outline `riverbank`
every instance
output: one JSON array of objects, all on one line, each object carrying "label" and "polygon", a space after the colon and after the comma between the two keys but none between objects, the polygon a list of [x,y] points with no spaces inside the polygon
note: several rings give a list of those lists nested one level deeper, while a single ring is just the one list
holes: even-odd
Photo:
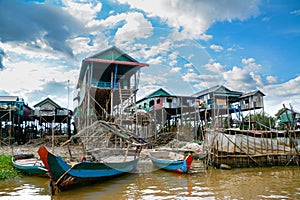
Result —
[{"label": "riverbank", "polygon": [[0,180],[15,178],[21,176],[21,174],[18,170],[14,168],[11,160],[12,158],[12,156],[8,155],[0,155]]},{"label": "riverbank", "polygon": [[[23,154],[33,154],[37,157],[39,157],[38,153],[37,152],[40,147],[40,145],[36,146],[38,145],[24,144],[26,145],[18,145],[4,146],[0,146],[0,155],[4,155],[11,156],[13,155],[22,153]],[[70,155],[69,151],[67,147],[68,146],[56,146],[52,147],[51,145],[46,145],[45,143],[46,148],[51,152],[56,155],[60,155],[62,157],[69,157]],[[74,156],[76,157],[79,156],[79,158],[82,154],[82,148],[81,146],[77,144],[72,144],[74,145],[70,145],[70,149],[73,157]]]},{"label": "riverbank", "polygon": [[[68,139],[64,136],[56,136],[53,141],[52,141],[52,137],[48,136],[46,136],[42,138],[33,139],[28,142],[25,144],[21,145],[17,145],[17,143],[15,143],[11,145],[4,145],[0,146],[0,155],[13,155],[22,153],[24,154],[28,153],[29,154],[33,154],[37,157],[39,157],[37,152],[41,145],[45,145],[48,150],[53,153],[57,155],[59,154],[59,155],[63,157],[67,157],[69,156],[69,152],[66,144],[62,146]],[[82,148],[83,147],[78,144],[76,144],[70,143],[70,149],[72,153],[72,155],[76,156],[77,155],[82,154]],[[52,142],[53,142],[54,145],[52,145]]]},{"label": "riverbank", "polygon": [[[20,153],[27,154],[33,154],[36,156],[34,157],[39,157],[38,153],[37,152],[40,146],[40,144],[34,143],[27,143],[29,144],[20,145],[12,144],[14,145],[4,146],[0,146],[0,180],[12,179],[15,178],[22,177],[23,175],[20,171],[15,168],[14,167],[11,160],[13,155],[20,154]],[[45,143],[44,145],[52,152],[57,155],[59,155],[62,157],[69,157],[69,152],[67,146],[54,146],[52,149],[52,145]],[[72,144],[74,145],[70,145],[70,149],[72,153],[72,155],[76,157],[82,155],[82,147],[79,145]]]}]

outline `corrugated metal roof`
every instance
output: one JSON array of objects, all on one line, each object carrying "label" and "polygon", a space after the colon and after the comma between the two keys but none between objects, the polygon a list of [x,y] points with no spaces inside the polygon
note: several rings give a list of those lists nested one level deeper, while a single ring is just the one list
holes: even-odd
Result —
[{"label": "corrugated metal roof", "polygon": [[42,101],[33,106],[34,108],[39,107],[47,103],[49,103],[53,105],[53,106],[57,108],[61,108],[61,106],[60,106],[51,99],[49,98],[47,98]]},{"label": "corrugated metal roof", "polygon": [[[111,65],[120,65],[118,68],[118,74],[124,74],[129,72],[129,70],[131,74],[139,69],[134,67],[140,67],[149,66],[149,64],[144,63],[140,63],[138,62],[133,58],[116,47],[114,46],[110,48],[109,48],[94,55],[89,57],[82,60],[82,65],[79,74],[79,78],[78,83],[83,80],[83,78],[85,75],[89,63],[94,63],[94,68],[107,68]],[[120,72],[123,71],[122,73]]]},{"label": "corrugated metal roof", "polygon": [[18,101],[18,96],[0,96],[0,102],[3,101],[13,101],[11,102],[15,101]]},{"label": "corrugated metal roof", "polygon": [[266,95],[259,90],[256,90],[248,93],[243,94],[240,98],[240,99],[243,98],[250,96],[253,96],[257,94],[258,93],[259,93],[263,96],[264,96]]},{"label": "corrugated metal roof", "polygon": [[222,85],[217,85],[215,86],[214,86],[210,88],[206,89],[194,94],[193,97],[197,97],[201,96],[214,92],[218,91],[219,94],[220,92],[219,93],[220,89],[222,89],[226,92],[222,92],[225,94],[233,94],[240,95],[243,93],[241,92],[231,90],[226,87]]}]

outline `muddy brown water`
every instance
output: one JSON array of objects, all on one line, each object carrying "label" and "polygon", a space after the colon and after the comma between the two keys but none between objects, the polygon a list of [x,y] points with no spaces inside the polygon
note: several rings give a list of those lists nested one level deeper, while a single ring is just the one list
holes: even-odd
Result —
[{"label": "muddy brown water", "polygon": [[20,179],[12,180],[0,181],[0,199],[23,199],[27,200],[34,199],[41,200],[46,199],[61,200],[84,199],[111,199],[115,200],[122,199],[200,199],[300,199],[300,167],[294,167],[251,168],[224,170],[210,168],[205,172],[190,174],[178,174],[157,170],[147,162],[139,164],[136,172],[128,174],[103,182],[62,192],[54,196],[50,195],[49,181],[48,177],[33,177],[27,176]]}]

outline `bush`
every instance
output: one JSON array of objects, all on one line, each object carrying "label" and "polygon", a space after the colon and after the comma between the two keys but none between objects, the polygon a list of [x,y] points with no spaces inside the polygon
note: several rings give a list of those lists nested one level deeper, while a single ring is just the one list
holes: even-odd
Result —
[{"label": "bush", "polygon": [[20,176],[20,172],[16,169],[14,167],[11,160],[12,158],[12,156],[2,155],[0,155],[0,180],[12,178],[18,177]]}]

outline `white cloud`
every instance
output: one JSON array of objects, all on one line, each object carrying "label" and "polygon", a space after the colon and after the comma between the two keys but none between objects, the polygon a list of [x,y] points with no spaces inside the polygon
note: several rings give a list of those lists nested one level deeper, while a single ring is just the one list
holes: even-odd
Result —
[{"label": "white cloud", "polygon": [[26,42],[16,42],[12,41],[12,42],[0,43],[0,48],[5,49],[6,51],[6,55],[9,57],[5,60],[12,60],[16,61],[19,60],[23,60],[25,56],[27,60],[28,59],[37,59],[41,60],[48,59],[58,60],[66,57],[65,56],[65,55],[55,51],[50,47],[46,46],[42,48],[37,48],[40,50],[39,51],[27,45]]},{"label": "white cloud", "polygon": [[223,51],[223,47],[222,46],[213,44],[214,45],[210,45],[210,48],[216,52],[220,52]]},{"label": "white cloud", "polygon": [[193,82],[198,84],[201,83],[205,83],[205,85],[215,85],[215,83],[219,83],[220,80],[218,76],[215,75],[201,74],[200,75],[194,72],[190,72],[185,74],[182,76],[183,81],[188,82]]},{"label": "white cloud", "polygon": [[256,87],[262,87],[264,84],[262,76],[259,74],[254,72],[250,72],[249,74],[252,78],[256,85]]},{"label": "white cloud", "polygon": [[152,65],[157,64],[161,64],[163,59],[161,56],[158,56],[154,58],[150,58],[148,61],[149,64]]},{"label": "white cloud", "polygon": [[88,27],[92,26],[93,22],[94,23],[98,12],[101,11],[102,5],[100,2],[88,3],[80,3],[68,0],[63,0],[64,7],[63,8],[74,17],[78,19],[80,21],[84,23]]},{"label": "white cloud", "polygon": [[203,80],[194,85],[195,88],[200,89],[206,89],[214,86],[220,84],[222,84],[222,79],[221,79],[216,75],[199,75],[199,79],[201,80]]},{"label": "white cloud", "polygon": [[157,16],[167,23],[169,27],[174,27],[179,30],[181,28],[183,34],[196,39],[199,39],[212,24],[219,21],[245,20],[252,16],[256,16],[258,13],[258,6],[259,2],[258,0],[252,1],[241,1],[237,0],[227,1],[197,1],[165,0],[161,0],[160,3],[154,3],[150,0],[142,0],[138,1],[132,0],[119,0],[119,2],[125,4],[129,4],[133,8],[140,9],[147,13],[149,17],[155,17]]},{"label": "white cloud", "polygon": [[193,67],[193,64],[191,63],[186,63],[184,66],[188,68],[191,67]]},{"label": "white cloud", "polygon": [[271,83],[276,83],[277,82],[277,78],[273,76],[267,76],[266,79],[268,83],[273,84]]},{"label": "white cloud", "polygon": [[227,85],[238,90],[246,91],[248,90],[252,90],[262,86],[266,83],[265,82],[262,76],[259,72],[260,68],[261,70],[261,65],[256,63],[254,58],[243,58],[241,62],[245,66],[241,67],[235,66],[230,70],[227,71],[223,73],[223,77],[226,84]]},{"label": "white cloud", "polygon": [[240,68],[236,66],[235,65],[232,69],[223,73],[223,77],[227,86],[233,88],[234,88],[237,90],[245,91],[246,90],[253,89],[255,83],[250,75],[248,70],[246,69]]},{"label": "white cloud", "polygon": [[212,72],[217,73],[222,73],[225,69],[225,68],[221,63],[217,62],[215,62],[211,59],[210,59],[208,64],[205,65],[206,69]]},{"label": "white cloud", "polygon": [[256,63],[255,59],[253,58],[244,58],[243,57],[242,62],[245,66],[246,70],[251,71],[259,71],[261,69],[261,65]]},{"label": "white cloud", "polygon": [[300,82],[300,76],[297,76],[297,77],[281,84],[277,84],[271,85],[264,87],[269,91],[277,91],[274,93],[275,92],[270,93],[270,96],[275,96],[279,97],[279,96],[287,98],[291,98],[289,97],[292,96],[299,95],[300,93],[300,86],[299,88]]},{"label": "white cloud", "polygon": [[175,67],[171,68],[170,72],[173,73],[178,73],[182,70],[181,69],[180,67]]},{"label": "white cloud", "polygon": [[[38,52],[34,52],[36,53],[28,54],[29,58],[24,57],[19,55],[19,58],[12,57],[13,53],[9,53],[11,55],[4,60],[6,68],[0,72],[0,85],[5,85],[4,90],[11,95],[16,95],[22,97],[26,100],[30,99],[29,104],[35,103],[42,100],[43,97],[46,97],[54,93],[57,99],[62,99],[62,103],[66,100],[67,93],[65,92],[66,88],[62,88],[61,85],[66,85],[67,81],[70,80],[70,88],[73,88],[76,84],[79,72],[79,69],[71,69],[71,67],[60,64],[49,56],[52,59],[47,59],[42,53],[40,58]],[[52,91],[46,88],[50,86],[51,83]]]},{"label": "white cloud", "polygon": [[212,39],[214,37],[212,35],[208,35],[204,33],[205,34],[201,34],[199,37],[200,40],[208,41]]},{"label": "white cloud", "polygon": [[[165,84],[167,80],[166,78],[166,74],[164,73],[162,73],[158,76],[154,76],[153,74],[142,72],[141,75],[141,77],[143,77],[141,81],[144,83],[142,84],[151,85],[163,85]],[[151,70],[149,69],[145,69],[144,71],[147,70]]]},{"label": "white cloud", "polygon": [[122,43],[127,42],[132,42],[136,39],[145,38],[147,38],[152,35],[153,28],[151,23],[140,13],[134,12],[136,13],[129,13],[125,16],[126,22],[122,27],[118,29],[115,35],[115,42],[117,46],[122,46]]},{"label": "white cloud", "polygon": [[298,16],[300,15],[300,10],[295,10],[291,12],[290,13],[290,14]]},{"label": "white cloud", "polygon": [[279,109],[283,107],[282,103],[286,105],[288,108],[290,103],[293,106],[295,110],[300,110],[300,86],[299,88],[300,82],[300,76],[295,77],[295,78],[283,83],[279,84],[268,85],[263,87],[262,86],[262,90],[266,95],[265,100],[265,104],[268,105],[265,109],[268,114],[274,115]]},{"label": "white cloud", "polygon": [[88,45],[89,41],[90,43],[90,38],[86,37],[76,37],[78,38],[73,38],[68,40],[68,43],[73,50],[73,54],[76,55],[81,54],[86,52],[86,48],[87,49],[93,48]]},{"label": "white cloud", "polygon": [[183,76],[182,77],[185,82],[198,82],[202,81],[199,76],[199,75],[193,72],[189,73],[187,73]]}]

